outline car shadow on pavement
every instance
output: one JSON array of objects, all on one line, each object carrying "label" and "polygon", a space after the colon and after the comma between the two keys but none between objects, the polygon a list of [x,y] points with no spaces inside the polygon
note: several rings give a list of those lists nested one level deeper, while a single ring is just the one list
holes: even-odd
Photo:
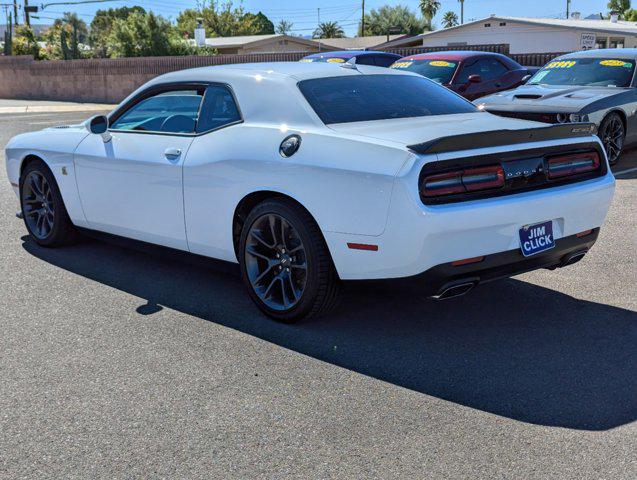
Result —
[{"label": "car shadow on pavement", "polygon": [[278,324],[261,315],[250,301],[239,278],[236,266],[220,262],[195,262],[190,256],[144,251],[88,239],[74,246],[62,249],[43,249],[24,236],[23,245],[27,252],[53,265],[144,299],[137,313],[150,316],[165,307],[220,324],[329,363],[418,392],[505,417],[534,424],[586,430],[606,430],[637,420],[637,313],[628,310],[574,298],[556,291],[513,279],[484,285],[462,298],[441,302],[432,301],[419,294],[417,285],[385,283],[347,284],[339,309],[331,315],[293,325]]}]

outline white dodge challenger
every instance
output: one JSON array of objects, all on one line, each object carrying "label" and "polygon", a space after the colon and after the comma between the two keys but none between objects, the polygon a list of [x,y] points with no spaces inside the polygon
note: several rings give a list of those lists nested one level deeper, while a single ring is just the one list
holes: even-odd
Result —
[{"label": "white dodge challenger", "polygon": [[295,63],[263,63],[201,68],[165,74],[149,82],[130,95],[108,117],[97,116],[80,125],[51,128],[14,137],[5,148],[8,177],[21,203],[21,215],[32,238],[43,247],[67,245],[78,231],[102,232],[238,263],[251,298],[269,316],[288,322],[327,311],[336,301],[340,280],[413,278],[429,296],[447,298],[463,294],[480,283],[539,268],[561,267],[579,261],[594,243],[613,197],[614,183],[603,147],[588,123],[553,126],[498,117],[479,110],[459,96],[419,75],[369,66]]}]

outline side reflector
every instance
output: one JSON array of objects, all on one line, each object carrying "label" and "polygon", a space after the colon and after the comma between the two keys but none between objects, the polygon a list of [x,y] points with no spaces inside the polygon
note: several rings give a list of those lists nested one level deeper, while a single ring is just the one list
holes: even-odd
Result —
[{"label": "side reflector", "polygon": [[469,258],[452,262],[452,266],[460,266],[469,264],[478,263],[484,260],[485,256],[479,256],[481,257],[477,257]]},{"label": "side reflector", "polygon": [[347,243],[348,248],[357,250],[374,251],[378,251],[379,248],[378,245],[367,244],[351,243]]},{"label": "side reflector", "polygon": [[559,157],[553,157],[548,160],[548,177],[551,179],[559,178],[597,170],[600,165],[600,158],[597,152],[588,152],[586,153],[576,154]]},{"label": "side reflector", "polygon": [[585,230],[587,231],[580,232],[576,234],[576,237],[580,238],[591,234],[594,231],[591,229],[589,230]]}]

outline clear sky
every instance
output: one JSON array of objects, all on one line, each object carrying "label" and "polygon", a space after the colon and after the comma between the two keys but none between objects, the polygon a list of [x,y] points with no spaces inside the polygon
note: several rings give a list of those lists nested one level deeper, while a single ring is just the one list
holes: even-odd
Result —
[{"label": "clear sky", "polygon": [[[346,33],[351,36],[355,34],[361,14],[361,0],[243,0],[243,7],[249,11],[263,11],[275,24],[282,18],[294,23],[293,33],[303,35],[310,34],[316,26],[319,7],[321,21],[338,21],[343,27]],[[510,16],[553,17],[565,16],[566,0],[465,0],[465,20],[484,18],[493,13]],[[33,23],[52,23],[51,19],[59,16],[66,11],[75,11],[89,23],[96,10],[107,7],[140,5],[164,16],[174,19],[180,10],[196,5],[196,0],[119,0],[106,3],[77,6],[73,5],[57,5],[48,7],[40,14],[41,20],[33,20]],[[571,0],[571,11],[579,11],[585,16],[593,13],[606,12],[608,0]],[[395,5],[400,4],[405,5],[414,10],[418,9],[419,0],[366,0],[366,11],[387,4]],[[459,14],[460,6],[458,0],[441,0],[441,9],[433,23],[439,25],[442,15],[447,11],[452,10]],[[30,0],[30,4],[38,5],[42,3],[64,1],[62,0]],[[5,3],[12,3],[13,0],[0,0],[0,4]],[[4,22],[4,12],[0,10],[0,18]],[[239,0],[235,0],[234,4],[240,4]],[[17,0],[21,5],[23,0]]]}]

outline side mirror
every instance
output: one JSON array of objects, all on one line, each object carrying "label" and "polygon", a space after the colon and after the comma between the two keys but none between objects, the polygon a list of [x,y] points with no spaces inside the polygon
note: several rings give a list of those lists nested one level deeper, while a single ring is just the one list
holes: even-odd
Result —
[{"label": "side mirror", "polygon": [[480,83],[482,82],[482,78],[481,75],[475,74],[473,74],[468,77],[468,82],[471,83]]},{"label": "side mirror", "polygon": [[103,115],[98,115],[100,116],[95,116],[90,119],[89,120],[86,125],[90,133],[95,134],[101,135],[104,142],[106,143],[110,141],[112,137],[108,131],[109,122],[107,117]]},{"label": "side mirror", "polygon": [[523,76],[521,80],[522,85],[523,84],[526,84],[528,81],[532,76],[533,75],[528,74],[524,76]]}]

